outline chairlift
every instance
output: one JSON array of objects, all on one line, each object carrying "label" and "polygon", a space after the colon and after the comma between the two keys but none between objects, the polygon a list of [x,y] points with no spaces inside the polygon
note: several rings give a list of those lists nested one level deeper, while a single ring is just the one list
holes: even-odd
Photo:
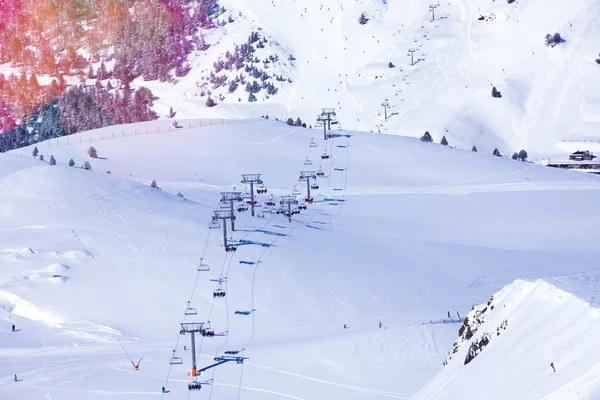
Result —
[{"label": "chairlift", "polygon": [[188,388],[190,391],[199,390],[201,389],[201,383],[196,381],[193,381],[188,384]]},{"label": "chairlift", "polygon": [[313,148],[316,147],[317,147],[317,143],[313,141],[315,140],[311,139],[311,141],[309,145],[309,147]]},{"label": "chairlift", "polygon": [[204,264],[203,261],[202,257],[200,261],[200,262],[197,268],[197,271],[201,272],[204,271],[210,271],[210,268],[208,264]]},{"label": "chairlift", "polygon": [[176,350],[173,350],[173,355],[170,359],[169,361],[170,365],[179,365],[183,364],[183,360],[181,357],[177,357],[175,356]]},{"label": "chairlift", "polygon": [[297,196],[301,194],[300,190],[296,189],[292,189],[294,190],[291,193],[292,195]]},{"label": "chairlift", "polygon": [[271,200],[268,201],[267,202],[266,200],[265,205],[269,207],[274,206],[275,206],[275,202]]},{"label": "chairlift", "polygon": [[326,151],[321,155],[321,159],[328,159],[330,158],[330,154],[329,156]]},{"label": "chairlift", "polygon": [[313,184],[309,187],[311,187],[311,189],[319,189],[319,185],[315,184]]},{"label": "chairlift", "polygon": [[220,228],[220,224],[218,220],[219,219],[213,218],[210,223],[209,225],[209,229],[218,229]]},{"label": "chairlift", "polygon": [[226,248],[225,246],[225,251],[228,252],[234,252],[238,249],[234,246],[227,246]]},{"label": "chairlift", "polygon": [[323,177],[325,175],[322,169],[322,167],[319,167],[319,169],[316,173],[316,176],[321,177]]},{"label": "chairlift", "polygon": [[298,209],[302,210],[306,210],[307,209],[307,205],[302,204],[304,205],[300,205],[299,204]]},{"label": "chairlift", "polygon": [[309,158],[308,160],[308,156],[307,156],[304,163],[305,166],[312,165],[312,162]]},{"label": "chairlift", "polygon": [[258,194],[265,194],[267,193],[267,189],[264,184],[261,184],[256,190]]},{"label": "chairlift", "polygon": [[187,307],[185,310],[184,314],[187,315],[197,315],[197,309],[195,308],[190,307],[190,301],[187,302]]},{"label": "chairlift", "polygon": [[237,212],[240,213],[248,211],[248,207],[242,206],[241,206],[237,208]]},{"label": "chairlift", "polygon": [[226,293],[224,289],[222,287],[220,283],[218,287],[219,288],[214,289],[213,294],[213,298],[220,297],[225,297]]},{"label": "chairlift", "polygon": [[306,204],[310,204],[309,205],[313,202],[314,199],[311,197],[307,197],[303,200],[305,200]]}]

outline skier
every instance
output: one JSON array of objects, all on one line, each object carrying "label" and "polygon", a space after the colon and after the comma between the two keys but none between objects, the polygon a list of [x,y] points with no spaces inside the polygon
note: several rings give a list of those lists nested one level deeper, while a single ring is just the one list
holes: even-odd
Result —
[{"label": "skier", "polygon": [[12,328],[12,332],[15,332],[15,326],[13,323]]},{"label": "skier", "polygon": [[380,320],[379,323],[379,328],[382,328],[382,324]]},{"label": "skier", "polygon": [[164,386],[162,386],[162,390],[161,391],[162,393],[166,393],[166,390]]},{"label": "skier", "polygon": [[14,382],[18,382],[18,379],[16,373],[14,376]]},{"label": "skier", "polygon": [[343,329],[347,329],[347,325],[345,323],[343,327],[345,328]]},{"label": "skier", "polygon": [[552,368],[555,373],[556,371],[555,367],[552,361],[550,364],[550,365]]},{"label": "skier", "polygon": [[446,313],[448,314],[448,318],[451,318],[451,315],[449,311]]},{"label": "skier", "polygon": [[184,351],[188,350],[187,349],[187,347],[185,344],[184,346]]}]

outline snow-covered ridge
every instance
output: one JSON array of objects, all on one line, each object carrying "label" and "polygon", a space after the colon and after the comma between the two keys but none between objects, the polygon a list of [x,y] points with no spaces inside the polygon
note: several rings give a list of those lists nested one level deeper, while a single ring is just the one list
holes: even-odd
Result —
[{"label": "snow-covered ridge", "polygon": [[[473,335],[461,335],[462,345],[455,345],[451,355],[442,371],[415,396],[413,400],[434,399],[479,398],[484,392],[487,399],[504,399],[508,398],[581,399],[596,395],[600,389],[598,378],[600,367],[597,350],[600,343],[600,311],[569,293],[541,280],[533,282],[518,280],[496,293],[491,301],[475,308],[466,318],[481,323],[466,323]],[[485,337],[486,346],[477,346]]]}]

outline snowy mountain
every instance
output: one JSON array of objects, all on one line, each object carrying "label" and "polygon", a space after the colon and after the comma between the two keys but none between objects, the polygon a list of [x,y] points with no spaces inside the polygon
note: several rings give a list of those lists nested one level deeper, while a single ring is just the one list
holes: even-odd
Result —
[{"label": "snowy mountain", "polygon": [[[444,134],[451,144],[468,150],[474,144],[482,151],[491,152],[495,148],[508,155],[525,148],[533,158],[557,156],[584,146],[597,151],[599,126],[598,65],[593,61],[598,58],[600,35],[596,22],[600,17],[598,2],[587,0],[565,2],[536,0],[524,1],[454,0],[437,5],[434,21],[428,4],[420,1],[344,0],[333,2],[296,1],[282,2],[260,0],[238,1],[220,0],[236,21],[215,31],[208,40],[215,44],[192,62],[193,70],[175,87],[182,95],[175,95],[172,86],[152,86],[160,98],[156,107],[163,116],[171,105],[180,111],[182,117],[254,117],[267,114],[281,119],[298,116],[311,125],[322,107],[337,107],[344,129],[419,136],[428,129],[438,143]],[[255,50],[259,60],[275,55],[280,62],[265,64],[267,73],[288,77],[294,83],[277,83],[279,90],[276,96],[266,96],[264,89],[257,94],[258,103],[247,103],[247,92],[229,94],[225,88],[216,90],[226,98],[214,108],[204,107],[206,97],[197,99],[202,90],[193,87],[226,50],[233,51],[234,45],[244,43],[253,30],[268,40],[265,48]],[[564,41],[553,47],[545,45],[544,36],[559,33]],[[387,100],[390,104],[387,121],[381,103]],[[503,97],[491,97],[492,87],[497,87]],[[369,20],[363,25],[358,22],[363,12]],[[597,141],[590,144],[570,144],[571,141]],[[413,66],[409,51],[415,49]]]},{"label": "snowy mountain", "polygon": [[[162,397],[267,399],[271,398],[315,399],[436,398],[509,398],[589,398],[598,393],[594,353],[598,324],[598,286],[596,229],[600,184],[597,176],[553,169],[403,137],[360,132],[332,131],[338,136],[324,142],[321,131],[288,126],[280,122],[179,121],[185,129],[171,130],[169,119],[86,132],[36,144],[37,158],[31,146],[0,155],[1,237],[0,306],[0,397],[9,399],[140,398],[160,394],[161,385],[171,392]],[[226,234],[238,251],[224,252],[222,230],[207,228],[223,191],[248,190],[240,181],[243,173],[260,173],[268,192],[258,195],[257,218],[239,212],[235,232]],[[241,364],[227,363],[206,371],[199,381],[214,379],[198,392],[188,392],[191,366],[190,336],[179,334],[182,322],[209,322],[216,336],[198,338],[199,369],[231,351],[248,358]],[[306,182],[297,182],[301,171],[322,171],[311,194],[315,201],[293,218],[266,212],[268,200],[299,192],[306,197]],[[471,318],[493,294],[495,309],[485,313],[477,331],[443,367],[465,317]],[[497,329],[505,319],[508,325],[468,365],[463,362],[472,342]],[[169,365],[173,349],[184,365]],[[90,145],[97,150],[97,159],[87,156]],[[202,258],[211,271],[197,271]],[[184,315],[188,302],[198,315]],[[225,291],[225,297],[213,297],[214,290]],[[92,170],[81,168],[87,160]]]}]

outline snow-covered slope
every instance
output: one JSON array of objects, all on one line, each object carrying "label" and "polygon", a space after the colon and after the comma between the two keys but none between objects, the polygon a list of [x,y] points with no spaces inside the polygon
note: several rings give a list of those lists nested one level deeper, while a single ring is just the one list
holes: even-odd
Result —
[{"label": "snow-covered slope", "polygon": [[[435,9],[436,19],[432,21],[428,3],[420,0],[389,1],[375,0],[340,0],[333,2],[313,1],[221,0],[235,20],[206,38],[214,47],[191,59],[195,69],[174,88],[157,84],[151,87],[160,97],[157,108],[163,116],[170,106],[180,110],[180,117],[216,116],[241,117],[267,114],[281,118],[299,117],[311,124],[322,107],[337,107],[341,123],[347,129],[376,131],[419,137],[427,129],[438,143],[444,134],[452,144],[466,149],[476,144],[480,150],[490,152],[496,147],[504,154],[525,149],[535,158],[564,154],[563,140],[598,140],[600,107],[599,66],[593,62],[600,50],[599,5],[595,0],[519,0],[514,2],[482,0],[454,0],[443,2]],[[281,59],[266,72],[288,76],[293,82],[278,84],[279,93],[264,102],[248,103],[243,87],[231,95],[225,88],[215,90],[227,98],[213,109],[203,106],[206,98],[196,97],[201,91],[195,83],[209,74],[214,61],[246,40],[252,30],[269,39],[266,49],[256,49],[259,60],[275,54]],[[544,46],[544,36],[558,31],[566,41],[553,48]],[[385,122],[381,102],[390,101],[389,119]],[[492,84],[503,94],[501,99],[491,98]],[[415,66],[410,65],[409,48],[415,48]],[[370,19],[364,26],[357,22],[362,12]],[[256,97],[264,99],[264,89]],[[387,67],[391,61],[396,68]]]},{"label": "snow-covered slope", "polygon": [[[597,353],[600,337],[600,312],[574,296],[540,280],[535,282],[518,281],[502,289],[491,302],[496,307],[486,310],[485,320],[469,342],[462,347],[436,377],[412,399],[428,399],[485,398],[489,399],[526,398],[561,399],[585,399],[598,398],[600,391],[600,365]],[[473,360],[464,366],[464,361],[471,343],[480,341],[485,334],[489,334],[489,342]]]},{"label": "snow-covered slope", "polygon": [[[166,383],[171,396],[186,396],[190,365],[189,336],[178,336],[187,300],[198,309],[197,321],[210,321],[216,332],[229,331],[229,336],[202,339],[200,365],[207,365],[215,354],[244,349],[244,366],[227,364],[207,372],[203,379],[214,378],[213,384],[190,396],[194,398],[245,398],[346,399],[409,398],[438,373],[461,323],[442,323],[448,314],[465,316],[472,307],[517,278],[541,278],[597,307],[598,297],[596,262],[599,253],[594,233],[600,219],[595,211],[600,198],[600,182],[597,176],[572,173],[395,136],[351,132],[324,143],[321,132],[270,121],[228,124],[94,141],[99,158],[90,160],[85,154],[94,132],[70,136],[70,145],[56,146],[56,140],[36,145],[47,161],[54,154],[56,167],[33,158],[29,147],[0,156],[0,243],[0,355],[0,397],[13,399],[70,398],[145,398]],[[305,187],[298,184],[299,171],[310,168],[326,172],[313,194],[315,202],[289,222],[282,215],[269,214],[263,219],[240,213],[232,239],[239,249],[234,253],[223,252],[221,231],[207,229],[221,192],[242,188],[241,173],[261,173],[269,194],[257,196],[261,202]],[[212,279],[226,277],[226,297],[214,299]],[[116,339],[120,339],[136,362],[144,356],[139,371],[134,371]],[[172,349],[185,359],[184,366],[168,367]],[[91,172],[67,166],[70,157],[79,166],[89,159]],[[137,132],[156,131],[156,123],[136,124]],[[212,266],[210,272],[195,271],[201,257]],[[562,348],[573,337],[557,335]],[[115,135],[132,127],[114,127]],[[162,191],[147,186],[154,179]],[[582,314],[580,325],[593,320]],[[12,383],[15,372],[24,381]],[[21,332],[9,332],[13,322]],[[234,311],[253,311],[247,317]],[[320,159],[325,150],[332,158]]]}]

